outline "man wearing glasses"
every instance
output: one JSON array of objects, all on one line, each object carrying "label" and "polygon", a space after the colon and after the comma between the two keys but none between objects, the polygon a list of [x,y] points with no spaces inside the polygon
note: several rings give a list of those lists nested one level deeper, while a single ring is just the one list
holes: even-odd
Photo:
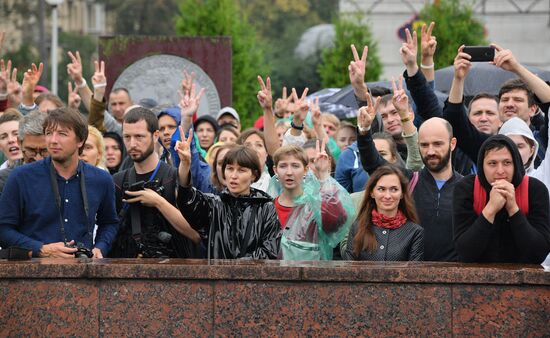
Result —
[{"label": "man wearing glasses", "polygon": [[[47,115],[39,112],[35,110],[22,118],[19,122],[18,140],[22,150],[23,156],[23,160],[22,164],[26,164],[43,159],[48,156],[48,151],[46,146],[46,142],[43,130],[43,124]],[[0,170],[0,195],[3,190],[6,181],[13,168],[9,168]]]}]

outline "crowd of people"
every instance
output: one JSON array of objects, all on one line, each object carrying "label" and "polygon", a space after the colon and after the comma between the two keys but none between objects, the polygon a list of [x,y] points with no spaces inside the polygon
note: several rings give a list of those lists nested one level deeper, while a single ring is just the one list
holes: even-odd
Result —
[{"label": "crowd of people", "polygon": [[[550,86],[518,62],[511,51],[494,44],[493,66],[517,74],[517,78],[503,83],[498,96],[481,92],[472,98],[464,98],[464,84],[473,62],[461,45],[454,61],[454,77],[448,98],[441,106],[434,90],[434,57],[437,46],[433,23],[422,27],[420,39],[406,30],[406,41],[399,50],[405,70],[392,81],[392,88],[367,87],[364,80],[368,61],[368,46],[360,54],[352,44],[348,74],[359,107],[356,125],[320,110],[318,99],[309,100],[307,87],[301,94],[283,87],[282,97],[273,100],[271,78],[258,76],[258,102],[263,114],[253,127],[242,130],[240,113],[231,107],[222,108],[216,116],[196,116],[205,88],[198,88],[193,75],[184,71],[178,106],[159,105],[151,98],[135,103],[126,88],[115,88],[106,94],[105,61],[96,61],[90,87],[82,74],[83,62],[79,52],[70,53],[68,95],[67,104],[39,84],[44,65],[31,65],[20,84],[10,61],[0,60],[0,147],[3,157],[0,173],[0,246],[5,249],[17,247],[31,251],[34,257],[75,257],[82,253],[94,258],[180,258],[410,261],[541,263],[550,252],[550,168],[548,150],[548,117],[550,105]],[[87,116],[79,110],[84,105]]]}]

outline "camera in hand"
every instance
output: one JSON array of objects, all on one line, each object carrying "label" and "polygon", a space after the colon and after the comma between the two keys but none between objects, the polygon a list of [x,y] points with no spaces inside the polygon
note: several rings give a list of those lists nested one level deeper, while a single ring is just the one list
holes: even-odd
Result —
[{"label": "camera in hand", "polygon": [[[146,189],[151,189],[161,195],[164,190],[164,186],[160,185],[160,183],[157,179],[152,181],[140,181],[136,182],[129,186],[126,190],[131,191],[140,191]],[[124,199],[128,199],[133,197],[125,194]]]},{"label": "camera in hand", "polygon": [[75,245],[66,245],[66,247],[72,248],[76,248],[77,250],[74,254],[75,258],[91,258],[94,256],[93,255],[92,251],[84,246],[85,245],[79,242]]}]

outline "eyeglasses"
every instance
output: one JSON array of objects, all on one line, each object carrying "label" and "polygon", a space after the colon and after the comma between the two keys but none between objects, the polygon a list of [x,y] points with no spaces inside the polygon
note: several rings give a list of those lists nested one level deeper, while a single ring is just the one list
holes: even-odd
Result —
[{"label": "eyeglasses", "polygon": [[36,157],[39,153],[42,158],[46,157],[50,154],[49,153],[47,148],[38,148],[40,149],[32,148],[23,148],[22,152],[27,156],[30,157]]}]

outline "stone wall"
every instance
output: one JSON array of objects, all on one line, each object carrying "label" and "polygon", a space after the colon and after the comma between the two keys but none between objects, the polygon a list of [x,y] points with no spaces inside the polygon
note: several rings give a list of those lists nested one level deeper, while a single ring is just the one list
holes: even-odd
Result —
[{"label": "stone wall", "polygon": [[348,262],[214,261],[210,264],[204,260],[98,260],[83,262],[71,260],[34,259],[29,262],[0,262],[0,336],[229,336],[340,336],[344,335],[401,336],[548,336],[550,332],[550,273],[537,266],[493,265],[472,265],[441,263],[380,263]]}]

